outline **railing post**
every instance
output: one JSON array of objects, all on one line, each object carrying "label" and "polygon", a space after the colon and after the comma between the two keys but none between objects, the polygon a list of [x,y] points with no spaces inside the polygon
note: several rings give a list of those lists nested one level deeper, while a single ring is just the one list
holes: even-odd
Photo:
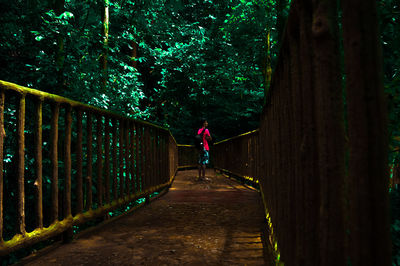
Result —
[{"label": "railing post", "polygon": [[71,214],[71,142],[72,122],[71,107],[69,104],[66,108],[65,129],[65,148],[64,146],[65,152],[64,160],[65,168],[65,189],[64,187],[65,195],[65,206],[64,217],[67,218],[72,215]]},{"label": "railing post", "polygon": [[131,155],[130,162],[130,168],[131,180],[132,194],[134,194],[136,193],[135,182],[136,178],[135,177],[135,167],[138,167],[136,166],[135,165],[135,126],[134,122],[131,122],[129,131],[130,133],[130,157]]},{"label": "railing post", "polygon": [[139,124],[136,124],[135,127],[135,140],[136,156],[136,181],[137,191],[141,191],[142,189],[142,180],[141,175],[142,169],[141,164],[142,160],[141,155],[141,142],[140,135],[139,130],[140,132],[140,128]]},{"label": "railing post", "polygon": [[110,120],[108,116],[106,116],[105,119],[105,138],[104,142],[105,160],[104,170],[105,176],[104,175],[105,181],[105,198],[106,204],[110,204]]},{"label": "railing post", "polygon": [[[42,137],[42,111],[43,103],[42,99],[37,99],[35,103],[35,127],[36,125],[35,132],[35,171],[37,176],[34,184],[36,189],[36,210],[37,228],[43,228],[43,197],[42,192],[43,194],[42,183],[42,144],[43,146]],[[1,162],[2,164],[2,158],[0,158]],[[0,153],[2,153],[1,149]]]},{"label": "railing post", "polygon": [[77,133],[76,155],[77,158],[76,161],[77,162],[76,167],[76,201],[77,199],[76,208],[76,214],[82,213],[83,209],[83,195],[82,164],[83,160],[82,149],[82,138],[83,140],[82,131],[82,113],[81,109],[76,109]]},{"label": "railing post", "polygon": [[92,116],[91,112],[86,112],[87,116],[87,175],[85,179],[86,179],[86,204],[85,209],[87,210],[91,210],[92,208],[92,165],[93,161],[92,152],[93,128],[92,121]]},{"label": "railing post", "polygon": [[118,198],[117,185],[118,166],[117,159],[117,121],[114,117],[112,120],[112,158],[113,178],[113,200],[115,200]]},{"label": "railing post", "polygon": [[344,47],[346,83],[349,145],[349,171],[348,175],[349,197],[349,253],[351,265],[391,265],[391,236],[388,184],[389,178],[388,173],[388,123],[386,97],[384,89],[381,38],[379,30],[379,14],[377,5],[386,1],[360,0],[342,0]]},{"label": "railing post", "polygon": [[[65,190],[64,197],[64,219],[70,218],[72,214],[71,211],[71,144],[72,122],[71,107],[69,104],[66,108],[65,129],[65,148],[64,146],[65,152],[64,158],[65,170],[65,185],[64,192]],[[73,229],[71,225],[63,234],[63,243],[67,243],[71,241],[73,236]]]},{"label": "railing post", "polygon": [[146,166],[145,155],[146,157],[145,148],[145,135],[144,126],[140,126],[139,131],[140,142],[141,158],[140,156],[141,162],[141,187],[142,191],[144,191],[146,186],[146,179],[145,181],[146,175]]},{"label": "railing post", "polygon": [[119,175],[120,181],[119,179],[120,190],[119,197],[122,199],[124,196],[124,133],[125,129],[124,131],[125,124],[123,119],[119,120]]},{"label": "railing post", "polygon": [[96,120],[97,120],[96,135],[97,156],[96,166],[97,170],[97,198],[98,208],[102,207],[103,203],[103,162],[102,133],[102,117],[101,115],[97,115]]},{"label": "railing post", "polygon": [[4,157],[3,155],[4,149],[4,139],[5,135],[4,122],[4,110],[5,98],[5,94],[3,89],[1,89],[0,92],[0,243],[4,242],[3,241],[3,223],[4,225],[3,219],[4,221],[3,214],[3,208],[4,200],[3,196],[4,190],[4,165],[3,161]]},{"label": "railing post", "polygon": [[18,112],[17,128],[18,150],[18,167],[17,171],[18,189],[18,232],[23,235],[25,234],[25,199],[24,180],[25,158],[24,160],[25,152],[25,139],[24,135],[25,121],[25,94],[22,94],[19,99]]},{"label": "railing post", "polygon": [[58,221],[58,192],[59,194],[58,187],[58,128],[59,110],[60,108],[58,102],[52,105],[51,129],[51,160],[52,174],[51,185],[52,205],[51,216],[52,214],[51,223]]},{"label": "railing post", "polygon": [[126,195],[130,195],[131,194],[130,183],[130,163],[129,156],[130,152],[129,137],[129,125],[130,125],[129,121],[126,121],[125,123],[124,132],[125,130],[124,136],[124,140],[125,146],[124,144],[125,150],[124,148],[125,154],[125,179],[126,177],[125,181]]}]

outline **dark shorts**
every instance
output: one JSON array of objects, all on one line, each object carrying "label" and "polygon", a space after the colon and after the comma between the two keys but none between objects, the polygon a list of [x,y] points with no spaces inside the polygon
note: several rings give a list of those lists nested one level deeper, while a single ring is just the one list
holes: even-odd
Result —
[{"label": "dark shorts", "polygon": [[209,151],[208,151],[204,149],[202,152],[199,152],[199,163],[200,165],[204,165],[209,164]]}]

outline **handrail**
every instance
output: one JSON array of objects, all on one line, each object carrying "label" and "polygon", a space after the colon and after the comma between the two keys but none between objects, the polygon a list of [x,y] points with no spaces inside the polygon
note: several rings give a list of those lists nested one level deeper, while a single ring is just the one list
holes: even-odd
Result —
[{"label": "handrail", "polygon": [[267,203],[265,194],[263,188],[260,184],[259,186],[261,173],[259,171],[260,165],[266,163],[260,153],[260,148],[259,129],[251,131],[224,140],[217,143],[213,146],[214,164],[214,168],[220,171],[221,173],[241,179],[250,183],[254,187],[259,189],[260,194],[264,207],[266,226],[269,235],[268,237],[269,251],[277,263],[280,261],[280,252],[277,238],[272,221],[270,212]]},{"label": "handrail", "polygon": [[[283,262],[288,265],[390,265],[391,259],[388,189],[387,152],[387,120],[382,77],[382,69],[376,6],[376,1],[369,0],[363,1],[345,0],[339,8],[336,1],[314,1],[296,0],[291,2],[291,9],[283,36],[279,56],[261,117],[258,135],[258,151],[248,156],[258,162],[254,173],[247,174],[250,170],[248,158],[243,153],[249,145],[251,135],[237,136],[217,144],[216,166],[237,174],[257,177],[263,197],[268,224],[273,224],[273,230]],[[344,74],[341,65],[340,40],[343,40],[344,62]],[[343,92],[343,80],[346,76],[346,93]],[[338,22],[340,9],[342,21]],[[354,12],[356,7],[361,12]],[[342,102],[345,96],[346,105]],[[344,119],[347,125],[345,130]],[[342,26],[341,32],[338,25]]]},{"label": "handrail", "polygon": [[222,143],[227,142],[234,139],[249,135],[254,134],[260,131],[258,130],[260,129],[256,129],[254,130],[240,134],[241,135],[234,136],[230,138],[225,139],[215,143],[214,145],[217,145]]},{"label": "handrail", "polygon": [[[137,199],[169,186],[177,170],[177,144],[169,130],[147,122],[133,119],[105,110],[84,104],[59,96],[28,88],[0,80],[0,256],[55,236],[72,229],[72,226],[79,225],[105,215],[109,212]],[[11,212],[11,207],[5,204],[13,201],[5,194],[4,185],[12,187],[11,181],[15,173],[17,181],[17,189],[16,201],[18,205],[16,219],[18,230],[9,240],[2,239],[5,232],[4,214]],[[28,206],[35,208],[35,229],[27,233],[26,215],[33,213],[27,208],[25,188],[35,191],[35,203]],[[43,184],[44,172],[51,177],[51,196],[46,194],[47,198],[51,198],[51,207],[44,209],[44,199]],[[8,168],[5,172],[3,154],[5,150],[17,152],[13,159],[17,166],[14,172]],[[17,112],[17,127],[15,132],[10,122],[4,118],[10,111]],[[50,143],[48,153],[44,152],[44,130]],[[35,170],[27,169],[27,158],[35,161]],[[33,146],[25,146],[25,136],[33,138]],[[43,119],[44,112],[50,109],[51,106],[51,114],[49,119]],[[17,139],[17,145],[13,147],[5,140]],[[51,161],[49,169],[43,167],[43,159]],[[25,126],[33,121],[34,129],[29,131]],[[12,99],[17,99],[17,107],[13,110]],[[60,181],[65,182],[63,191],[59,190]],[[93,117],[96,123],[95,132],[93,132]],[[27,107],[34,110],[26,113]],[[31,174],[26,178],[25,173]],[[86,124],[86,131],[82,128]],[[96,168],[93,172],[92,165]]]},{"label": "handrail", "polygon": [[194,145],[177,144],[178,149],[179,169],[181,169],[194,168],[198,166],[198,152]]},{"label": "handrail", "polygon": [[212,152],[213,160],[215,168],[229,174],[240,177],[253,183],[254,185],[258,183],[259,176],[258,171],[259,155],[258,157],[259,141],[258,137],[259,135],[259,129],[241,134],[221,141],[214,144]]}]

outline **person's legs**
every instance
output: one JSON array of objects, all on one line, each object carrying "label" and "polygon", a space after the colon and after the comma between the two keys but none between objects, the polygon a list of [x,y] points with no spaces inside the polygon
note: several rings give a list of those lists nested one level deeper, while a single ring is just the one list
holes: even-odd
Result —
[{"label": "person's legs", "polygon": [[205,175],[206,165],[202,165],[202,178],[205,179]]},{"label": "person's legs", "polygon": [[200,180],[202,171],[202,166],[200,163],[198,169],[199,169],[199,173],[198,177]]}]

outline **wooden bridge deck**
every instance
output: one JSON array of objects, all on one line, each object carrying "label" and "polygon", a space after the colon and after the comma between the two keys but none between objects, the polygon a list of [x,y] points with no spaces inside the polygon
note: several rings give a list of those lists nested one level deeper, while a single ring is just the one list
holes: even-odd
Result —
[{"label": "wooden bridge deck", "polygon": [[169,192],[155,200],[151,204],[137,210],[120,219],[107,224],[64,245],[27,263],[27,265],[265,265],[266,261],[262,241],[262,228],[265,224],[263,217],[262,202],[257,192],[215,173],[211,170],[206,171],[210,181],[196,181],[197,170],[179,172]]}]

